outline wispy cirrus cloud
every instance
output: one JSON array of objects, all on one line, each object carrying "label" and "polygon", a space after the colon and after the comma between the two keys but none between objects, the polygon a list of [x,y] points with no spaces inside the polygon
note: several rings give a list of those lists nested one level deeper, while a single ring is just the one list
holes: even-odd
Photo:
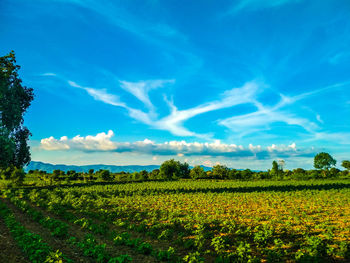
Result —
[{"label": "wispy cirrus cloud", "polygon": [[232,117],[221,120],[217,123],[228,128],[237,133],[244,134],[246,135],[254,132],[260,130],[267,130],[272,123],[281,122],[290,125],[295,125],[299,126],[303,128],[307,131],[311,132],[320,127],[315,123],[305,118],[300,117],[281,109],[285,106],[292,103],[293,99],[284,98],[282,97],[281,101],[276,106],[270,107],[265,106],[258,102],[254,102],[258,109],[256,112],[251,113]]},{"label": "wispy cirrus cloud", "polygon": [[119,142],[111,140],[115,133],[111,130],[106,133],[102,132],[94,136],[89,135],[84,137],[78,135],[69,140],[65,135],[59,139],[52,137],[46,138],[41,140],[40,147],[45,150],[51,151],[62,150],[60,151],[75,150],[87,152],[96,152],[100,151],[107,152],[130,152],[142,154],[165,155],[176,155],[181,157],[186,156],[209,156],[213,157],[217,156],[242,158],[249,157],[254,157],[258,159],[264,159],[278,156],[282,158],[286,157],[305,156],[309,156],[315,152],[311,149],[303,150],[297,149],[296,144],[287,145],[277,145],[273,144],[267,147],[255,146],[251,144],[246,148],[241,145],[221,143],[219,140],[209,143],[178,141],[170,141],[162,143],[157,143],[148,139],[142,141],[128,142]]},{"label": "wispy cirrus cloud", "polygon": [[73,81],[68,80],[67,83],[72,87],[79,88],[84,90],[91,96],[95,99],[114,106],[127,107],[124,103],[120,102],[120,100],[118,96],[111,94],[106,91],[106,89],[96,89],[88,87],[84,87],[80,85]]},{"label": "wispy cirrus cloud", "polygon": [[172,101],[166,100],[171,111],[170,115],[160,118],[158,118],[153,112],[154,107],[148,96],[148,91],[152,89],[160,86],[166,83],[173,83],[175,80],[153,80],[155,81],[140,82],[134,83],[122,81],[123,88],[148,105],[151,110],[147,112],[128,106],[124,103],[119,101],[120,98],[106,92],[106,90],[100,90],[82,86],[72,81],[68,81],[68,84],[73,87],[83,89],[87,91],[89,95],[95,99],[114,106],[119,106],[125,108],[129,113],[130,117],[159,130],[166,130],[177,136],[192,136],[209,139],[210,135],[206,134],[198,134],[184,127],[184,122],[198,115],[209,112],[232,107],[236,105],[247,103],[255,101],[255,97],[258,91],[258,84],[254,81],[246,83],[241,87],[228,90],[221,94],[220,99],[199,105],[195,107],[184,110],[178,110]]},{"label": "wispy cirrus cloud", "polygon": [[156,111],[157,107],[152,102],[150,95],[150,91],[176,83],[174,79],[165,80],[163,79],[132,82],[117,79],[115,83],[118,88],[132,95],[140,101],[146,106],[146,110],[136,107],[134,107],[127,103],[118,96],[109,92],[105,89],[98,89],[81,85],[71,80],[67,80],[53,73],[48,77],[58,78],[72,87],[84,90],[92,97],[96,100],[111,105],[124,108],[126,110],[129,117],[142,123],[149,126],[150,128],[167,131],[174,135],[179,136],[195,137],[206,140],[213,140],[213,133],[199,133],[193,130],[189,130],[185,125],[187,121],[196,116],[207,113],[244,104],[249,104],[255,107],[256,111],[251,112],[247,114],[241,114],[237,113],[230,117],[218,119],[216,123],[229,129],[237,136],[241,138],[258,131],[269,130],[272,124],[277,123],[283,123],[289,126],[297,126],[302,128],[309,134],[315,136],[322,131],[321,125],[325,123],[320,118],[317,112],[315,121],[300,116],[291,110],[295,103],[328,92],[350,85],[350,82],[346,82],[338,83],[308,92],[290,96],[279,94],[280,100],[272,106],[261,103],[259,96],[269,87],[263,83],[255,81],[251,81],[244,84],[240,87],[236,87],[225,91],[218,95],[217,99],[186,109],[178,109],[173,100],[169,100],[165,95],[164,99],[168,106],[170,111],[168,115],[162,116]]},{"label": "wispy cirrus cloud", "polygon": [[[282,94],[279,94],[280,98],[279,102],[272,106],[265,106],[257,100],[253,102],[257,109],[257,111],[247,114],[235,116],[219,120],[218,124],[226,127],[238,134],[245,135],[253,133],[257,131],[268,130],[271,124],[279,122],[289,125],[295,125],[301,127],[310,134],[316,136],[320,133],[321,129],[320,125],[306,118],[300,117],[287,108],[297,102],[305,99],[309,99],[322,93],[327,92],[350,85],[350,82],[341,82],[308,92],[299,94],[294,96],[286,96]],[[321,124],[323,124],[319,114],[316,114],[316,120]]]},{"label": "wispy cirrus cloud", "polygon": [[[106,89],[98,89],[82,86],[73,81],[68,80],[67,83],[72,87],[82,89],[86,91],[86,92],[96,100],[115,106],[121,107],[127,110],[130,117],[141,122],[145,124],[152,125],[154,116],[155,115],[153,111],[154,107],[149,100],[151,110],[149,112],[145,112],[139,109],[134,108],[129,106],[125,103],[121,101],[119,97],[113,94],[107,92]],[[148,89],[144,86],[140,86],[136,83],[127,82],[129,85],[129,89],[133,85],[132,91],[128,90],[131,93],[137,97],[138,96],[143,99],[148,97],[148,92],[147,94]],[[155,80],[153,81],[147,81],[147,86],[156,87],[156,86],[167,82],[167,80]],[[124,81],[120,83],[125,83]]]},{"label": "wispy cirrus cloud", "polygon": [[56,76],[56,74],[51,72],[47,72],[40,75],[41,76]]},{"label": "wispy cirrus cloud", "polygon": [[201,114],[222,109],[227,108],[246,103],[250,103],[254,101],[257,94],[259,85],[256,81],[252,81],[246,83],[241,87],[228,90],[221,94],[220,99],[205,103],[189,109],[185,110],[178,110],[172,101],[167,101],[170,109],[171,109],[171,114],[155,122],[155,127],[161,128],[165,127],[171,132],[176,135],[182,136],[186,136],[209,137],[206,135],[200,135],[190,131],[184,127],[184,122],[189,119]]},{"label": "wispy cirrus cloud", "polygon": [[150,99],[149,96],[149,91],[154,90],[162,87],[166,84],[175,82],[175,80],[148,80],[146,81],[131,82],[125,81],[120,81],[120,87],[130,93],[138,99],[145,104],[145,105],[150,111],[154,111],[155,109],[154,105],[152,104]]}]

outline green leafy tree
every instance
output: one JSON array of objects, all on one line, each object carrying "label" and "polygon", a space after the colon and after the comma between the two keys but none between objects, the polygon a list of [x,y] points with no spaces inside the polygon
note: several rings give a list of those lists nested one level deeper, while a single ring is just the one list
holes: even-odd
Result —
[{"label": "green leafy tree", "polygon": [[71,170],[67,171],[67,176],[69,180],[77,180],[78,178],[78,173],[74,170]]},{"label": "green leafy tree", "polygon": [[165,161],[161,165],[159,171],[159,177],[162,179],[173,179],[184,178],[188,178],[190,173],[189,165],[186,163],[183,164],[178,161],[176,161],[173,159]]},{"label": "green leafy tree", "polygon": [[349,171],[350,171],[350,161],[349,160],[346,160],[342,161],[342,165],[341,163],[342,167],[343,167]]},{"label": "green leafy tree", "polygon": [[22,185],[25,177],[25,173],[22,168],[20,168],[14,167],[14,168],[11,174],[10,180],[16,185]]},{"label": "green leafy tree", "polygon": [[235,169],[230,169],[229,173],[228,174],[228,178],[231,179],[241,179],[241,172],[239,170]]},{"label": "green leafy tree", "polygon": [[158,179],[160,170],[159,169],[156,169],[152,170],[149,174],[149,179],[153,180]]},{"label": "green leafy tree", "polygon": [[53,170],[52,174],[52,178],[54,181],[58,181],[59,179],[60,173],[61,175],[61,170],[57,169],[58,170]]},{"label": "green leafy tree", "polygon": [[193,179],[203,178],[206,177],[206,174],[204,170],[201,166],[197,165],[198,166],[193,167],[190,172],[190,177]]},{"label": "green leafy tree", "polygon": [[2,169],[0,172],[1,178],[5,180],[9,180],[15,185],[22,185],[25,177],[25,173],[22,168],[18,168],[13,166],[14,165],[11,165],[5,169]]},{"label": "green leafy tree", "polygon": [[30,156],[29,147],[27,143],[29,136],[31,135],[29,131],[23,124],[23,115],[26,111],[34,97],[33,90],[22,85],[22,81],[19,77],[18,72],[20,66],[16,65],[15,53],[12,51],[7,55],[0,58],[0,168],[3,169],[11,165],[18,167],[22,167],[30,162]]},{"label": "green leafy tree", "polygon": [[89,169],[88,173],[89,175],[88,179],[91,180],[93,179],[94,171],[94,169]]},{"label": "green leafy tree", "polygon": [[216,164],[218,165],[213,166],[212,171],[212,175],[214,178],[223,179],[227,178],[229,174],[229,169],[224,165]]},{"label": "green leafy tree", "polygon": [[169,160],[168,160],[162,163],[160,167],[159,177],[162,179],[168,179],[179,178],[180,176],[180,162],[173,159]]},{"label": "green leafy tree", "polygon": [[272,169],[270,171],[271,176],[276,177],[278,176],[279,169],[278,164],[275,160],[272,162]]},{"label": "green leafy tree", "polygon": [[317,169],[323,170],[323,176],[326,177],[329,172],[329,168],[336,165],[336,160],[329,154],[325,152],[320,152],[322,153],[318,153],[314,158],[314,167]]},{"label": "green leafy tree", "polygon": [[148,178],[149,173],[145,170],[143,170],[139,172],[140,176],[140,180],[147,180]]},{"label": "green leafy tree", "polygon": [[338,169],[334,167],[332,167],[331,169],[330,167],[329,174],[331,177],[335,177],[339,176],[341,171]]},{"label": "green leafy tree", "polygon": [[330,154],[323,152],[319,153],[314,157],[314,167],[317,169],[326,169],[328,170],[331,166],[335,166],[336,165],[336,161]]},{"label": "green leafy tree", "polygon": [[3,169],[0,171],[1,173],[1,178],[4,180],[9,180],[11,176],[11,174],[14,169],[13,165],[6,168],[7,169]]},{"label": "green leafy tree", "polygon": [[111,174],[109,170],[100,170],[97,174],[99,180],[105,181],[109,181],[113,179]]},{"label": "green leafy tree", "polygon": [[305,177],[306,173],[306,171],[304,169],[300,168],[295,168],[297,169],[293,169],[292,174],[293,177],[295,178],[299,178],[301,179]]},{"label": "green leafy tree", "polygon": [[241,178],[245,180],[251,179],[253,175],[253,173],[250,169],[246,169],[242,171],[240,171],[241,175]]},{"label": "green leafy tree", "polygon": [[141,176],[139,172],[134,172],[130,175],[130,179],[134,181],[138,181],[141,180],[141,178],[140,180]]},{"label": "green leafy tree", "polygon": [[180,161],[180,177],[183,178],[189,178],[190,176],[190,171],[189,164],[185,162],[186,163],[181,163]]},{"label": "green leafy tree", "polygon": [[273,177],[283,177],[283,170],[284,162],[283,160],[279,160],[279,162],[278,162],[274,160],[272,163],[272,169],[270,171],[270,175]]}]

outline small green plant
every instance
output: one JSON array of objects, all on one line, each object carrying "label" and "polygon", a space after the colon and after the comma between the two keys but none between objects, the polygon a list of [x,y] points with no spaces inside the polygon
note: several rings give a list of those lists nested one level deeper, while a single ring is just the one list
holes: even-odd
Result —
[{"label": "small green plant", "polygon": [[130,240],[130,236],[127,232],[123,232],[123,233],[116,235],[113,240],[116,245],[126,245],[129,240]]},{"label": "small green plant", "polygon": [[83,249],[83,253],[85,256],[89,256],[94,257],[97,261],[98,262],[104,262],[110,259],[110,257],[106,252],[106,244],[98,244],[94,237],[90,234],[87,234],[84,239],[83,241],[79,242],[76,243],[79,248]]},{"label": "small green plant", "polygon": [[168,250],[159,250],[156,255],[157,258],[162,261],[166,261],[173,260],[175,256],[175,249],[173,247],[169,247]]},{"label": "small green plant", "polygon": [[257,243],[258,246],[267,246],[265,245],[269,242],[273,235],[273,230],[270,228],[266,226],[262,227],[256,227],[254,230],[256,231],[254,235],[254,242]]},{"label": "small green plant", "polygon": [[220,254],[224,252],[227,246],[225,239],[221,236],[217,236],[217,237],[212,238],[211,245],[218,254]]},{"label": "small green plant", "polygon": [[200,263],[204,262],[204,259],[203,259],[198,251],[190,253],[183,258],[184,263],[185,262],[192,263]]},{"label": "small green plant", "polygon": [[19,247],[21,247],[25,254],[26,254],[30,261],[35,262],[61,262],[63,258],[67,262],[73,262],[65,256],[59,251],[53,252],[51,248],[47,244],[43,242],[40,236],[29,231],[16,220],[14,216],[7,207],[7,206],[0,202],[0,215],[4,220],[6,225],[9,229],[11,233],[16,241]]},{"label": "small green plant", "polygon": [[108,262],[109,263],[124,263],[131,262],[132,260],[132,259],[129,255],[125,254],[126,255],[119,255],[121,256],[111,258]]},{"label": "small green plant", "polygon": [[150,255],[153,251],[152,245],[146,242],[144,242],[140,243],[137,247],[137,251],[141,253],[146,255]]},{"label": "small green plant", "polygon": [[68,262],[72,262],[74,261],[70,260],[65,256],[58,250],[55,251],[57,252],[50,252],[45,261],[45,263],[59,263]]},{"label": "small green plant", "polygon": [[310,236],[312,237],[306,237],[306,242],[303,247],[296,252],[295,258],[297,262],[319,262],[327,256],[327,245],[325,241],[319,237],[315,236]]}]

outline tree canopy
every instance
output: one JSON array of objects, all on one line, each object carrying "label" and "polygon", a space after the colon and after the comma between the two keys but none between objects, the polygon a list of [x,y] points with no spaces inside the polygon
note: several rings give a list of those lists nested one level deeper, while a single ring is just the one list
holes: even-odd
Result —
[{"label": "tree canopy", "polygon": [[345,160],[343,161],[342,162],[342,166],[346,169],[350,171],[350,161],[349,160]]},{"label": "tree canopy", "polygon": [[205,178],[206,174],[204,170],[201,166],[197,165],[193,167],[190,172],[190,177],[194,179],[203,178]]},{"label": "tree canopy", "polygon": [[218,165],[213,166],[212,170],[212,174],[215,178],[224,179],[228,177],[228,175],[229,169],[224,165],[216,164]]},{"label": "tree canopy", "polygon": [[22,85],[22,81],[19,77],[18,72],[20,66],[16,65],[15,53],[12,51],[7,55],[0,58],[0,168],[5,168],[11,166],[22,167],[30,162],[30,155],[29,148],[27,141],[30,135],[28,128],[23,125],[23,115],[26,111],[34,97],[33,90]]},{"label": "tree canopy", "polygon": [[179,161],[175,161],[173,158],[162,163],[159,170],[160,170],[159,174],[160,178],[165,179],[170,179],[185,178],[189,178],[190,171],[189,166],[187,163],[180,163]]},{"label": "tree canopy", "polygon": [[325,152],[320,152],[322,153],[318,153],[314,158],[314,167],[317,169],[328,169],[332,166],[335,166],[336,164],[336,160],[329,154]]}]

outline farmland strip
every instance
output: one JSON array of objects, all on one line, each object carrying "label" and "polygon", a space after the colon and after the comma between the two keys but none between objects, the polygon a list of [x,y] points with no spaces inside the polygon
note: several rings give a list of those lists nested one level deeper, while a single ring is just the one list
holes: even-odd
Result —
[{"label": "farmland strip", "polygon": [[[81,229],[77,229],[77,225],[72,224],[70,221],[65,222],[56,216],[38,207],[31,206],[24,201],[17,198],[10,198],[14,203],[22,207],[23,210],[28,213],[32,216],[39,218],[48,218],[56,224],[62,225],[67,228],[65,232],[71,233],[69,238],[68,238],[68,242],[78,247],[83,250],[85,256],[100,258],[101,262],[108,260],[112,257],[108,255],[120,255],[115,257],[121,260],[121,262],[126,262],[132,259],[131,257],[126,255],[135,254],[135,250],[129,248],[125,246],[123,247],[119,246],[116,248],[111,240],[110,240],[104,236],[99,234],[95,236],[86,233],[90,231],[86,228]],[[155,260],[150,257],[142,255],[136,255],[136,257],[133,255],[132,257],[133,261],[138,262],[154,262]],[[44,226],[50,228],[50,225],[44,224]],[[67,237],[66,235],[58,235],[62,237]],[[57,231],[52,234],[60,233]]]},{"label": "farmland strip", "polygon": [[15,263],[25,263],[30,261],[25,257],[23,253],[16,243],[8,228],[6,226],[4,221],[1,217],[0,220],[0,262]]},{"label": "farmland strip", "polygon": [[30,261],[35,262],[42,262],[46,261],[55,260],[63,262],[73,262],[64,255],[58,250],[55,253],[52,249],[47,243],[42,242],[41,236],[40,236],[29,231],[19,222],[17,220],[15,216],[7,206],[5,203],[0,202],[1,209],[0,210],[0,215],[4,220],[6,225],[9,229],[14,238],[25,253],[28,257]]}]

